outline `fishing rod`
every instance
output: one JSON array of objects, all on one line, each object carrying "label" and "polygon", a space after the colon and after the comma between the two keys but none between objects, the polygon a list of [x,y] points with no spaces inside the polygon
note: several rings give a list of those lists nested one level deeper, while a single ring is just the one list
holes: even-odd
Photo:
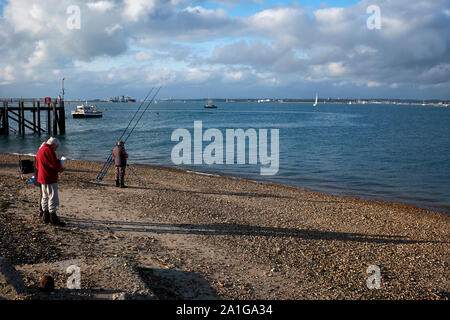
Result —
[{"label": "fishing rod", "polygon": [[151,104],[156,96],[159,92],[161,88],[162,87],[159,87],[155,94],[153,98],[144,110],[139,118],[136,122],[134,126],[124,141],[125,142],[126,142],[134,130],[144,114],[147,110],[148,108]]},{"label": "fishing rod", "polygon": [[[122,134],[117,140],[117,141],[121,140],[121,139],[125,134],[127,130],[138,113],[140,109],[152,92],[153,92],[154,88],[153,86],[150,91],[145,98],[141,103],[141,104],[133,116],[128,125],[125,129]],[[153,100],[155,96],[153,96],[152,100],[153,102]],[[156,95],[158,93],[157,91]],[[144,111],[145,113],[145,110]]]},{"label": "fishing rod", "polygon": [[[139,106],[137,110],[132,117],[124,131],[123,131],[121,135],[116,141],[121,141],[119,140],[123,137],[130,126],[132,122],[140,110],[142,106],[148,98],[153,91],[154,89],[154,87],[153,86]],[[97,179],[99,179],[99,177],[104,170],[106,166],[108,166],[110,161],[112,157],[112,155],[110,152],[109,156],[103,165],[96,178]]]},{"label": "fishing rod", "polygon": [[[145,108],[138,120],[136,121],[134,126],[124,141],[125,142],[129,138],[131,134],[134,130],[144,114],[152,103],[159,92],[161,88],[160,86],[152,98]],[[112,155],[111,153],[106,164],[97,177],[98,181],[97,182],[98,185],[101,182],[104,176],[107,172],[111,163],[112,159]],[[126,131],[127,130],[125,130],[121,137],[120,136],[119,141],[123,136]],[[129,124],[126,129],[129,129],[128,128],[130,124]],[[152,90],[153,92],[153,87]]]}]

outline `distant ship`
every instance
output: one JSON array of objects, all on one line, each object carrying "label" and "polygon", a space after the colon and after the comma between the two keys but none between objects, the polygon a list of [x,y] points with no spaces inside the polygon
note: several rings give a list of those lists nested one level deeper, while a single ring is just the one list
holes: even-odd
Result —
[{"label": "distant ship", "polygon": [[136,99],[132,98],[128,96],[123,96],[119,97],[111,97],[109,98],[109,102],[136,102]]}]

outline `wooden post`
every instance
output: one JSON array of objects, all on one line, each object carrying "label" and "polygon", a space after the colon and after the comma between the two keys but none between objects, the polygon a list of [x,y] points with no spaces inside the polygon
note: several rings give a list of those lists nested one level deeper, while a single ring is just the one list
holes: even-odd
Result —
[{"label": "wooden post", "polygon": [[48,109],[47,110],[47,129],[48,135],[51,135],[51,123],[50,112],[51,114],[50,104],[47,104]]},{"label": "wooden post", "polygon": [[57,120],[56,105],[56,101],[52,102],[52,109],[53,125],[53,135],[56,136],[57,134]]},{"label": "wooden post", "polygon": [[65,126],[65,115],[64,100],[62,99],[60,99],[59,106],[59,124],[60,134],[64,134],[66,133]]},{"label": "wooden post", "polygon": [[1,128],[0,134],[3,134],[1,135],[5,134],[4,131],[4,118],[3,116],[4,110],[3,107],[0,111],[0,120],[2,125]]},{"label": "wooden post", "polygon": [[33,134],[36,134],[36,103],[37,102],[33,101],[33,111],[32,109],[33,117]]},{"label": "wooden post", "polygon": [[5,126],[6,134],[9,135],[9,125],[8,108],[8,101],[5,101],[4,104],[4,110],[5,122]]},{"label": "wooden post", "polygon": [[22,99],[21,106],[22,115],[21,113],[22,123],[22,134],[25,135],[25,113],[24,106],[24,102]]},{"label": "wooden post", "polygon": [[8,114],[7,107],[8,109],[8,104],[7,100],[5,100],[3,101],[2,118],[2,134],[7,135],[9,134],[8,123]]},{"label": "wooden post", "polygon": [[20,104],[20,99],[18,102],[18,120],[17,118],[18,122],[18,132],[20,136],[21,134],[21,120],[20,115],[21,117]]},{"label": "wooden post", "polygon": [[37,118],[38,134],[40,137],[41,133],[41,119],[40,115],[41,117],[40,104],[40,100],[37,100]]},{"label": "wooden post", "polygon": [[18,125],[19,135],[23,135],[22,128],[22,107],[21,100],[19,100],[18,103]]}]

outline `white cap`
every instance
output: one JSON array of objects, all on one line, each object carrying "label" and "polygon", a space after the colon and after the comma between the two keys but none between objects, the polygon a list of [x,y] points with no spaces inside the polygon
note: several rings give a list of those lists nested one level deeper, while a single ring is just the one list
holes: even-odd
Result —
[{"label": "white cap", "polygon": [[53,137],[52,137],[48,139],[46,143],[49,145],[59,145],[59,140],[57,138]]}]

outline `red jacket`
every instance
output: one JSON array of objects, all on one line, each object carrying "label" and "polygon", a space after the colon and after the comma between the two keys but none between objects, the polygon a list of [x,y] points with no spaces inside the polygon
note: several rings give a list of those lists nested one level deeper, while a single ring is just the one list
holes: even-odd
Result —
[{"label": "red jacket", "polygon": [[48,145],[45,142],[38,151],[36,155],[36,168],[38,171],[38,183],[45,184],[49,184],[56,183],[58,179],[58,173],[64,171],[64,169],[61,165],[59,160],[57,159],[55,151]]}]

